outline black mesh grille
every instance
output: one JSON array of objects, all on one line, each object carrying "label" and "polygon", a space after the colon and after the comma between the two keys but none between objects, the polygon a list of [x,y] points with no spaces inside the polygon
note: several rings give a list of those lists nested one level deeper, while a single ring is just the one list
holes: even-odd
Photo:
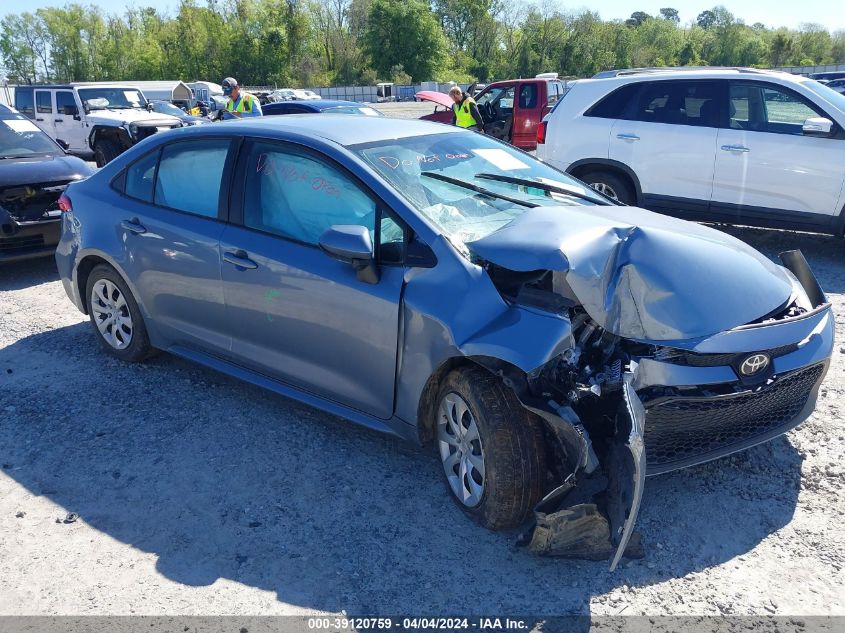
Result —
[{"label": "black mesh grille", "polygon": [[36,236],[14,237],[0,239],[0,255],[14,255],[24,253],[30,249],[39,248],[44,246],[44,239],[43,235],[34,235]]},{"label": "black mesh grille", "polygon": [[815,365],[783,376],[774,383],[757,391],[740,395],[705,398],[677,398],[657,404],[647,410],[645,433],[645,445],[649,468],[662,467],[716,452],[728,452],[731,447],[754,438],[787,423],[801,411],[823,370],[823,365]]}]

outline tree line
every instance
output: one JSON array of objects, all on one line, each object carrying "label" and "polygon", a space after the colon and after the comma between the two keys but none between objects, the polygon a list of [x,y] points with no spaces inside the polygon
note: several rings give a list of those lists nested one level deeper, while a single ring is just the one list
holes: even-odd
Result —
[{"label": "tree line", "polygon": [[378,80],[408,83],[429,80],[466,82],[530,76],[550,70],[577,77],[612,68],[687,65],[714,65],[762,67],[845,63],[845,31],[830,32],[822,24],[803,24],[797,29],[771,28],[759,23],[747,25],[721,5],[701,12],[693,22],[681,25],[677,10],[665,7],[655,16],[637,10],[626,20],[602,20],[596,11],[569,11],[556,0],[210,0],[182,0],[173,15],[150,8],[128,7],[122,15],[106,13],[95,5],[74,4],[8,15],[0,21],[0,58],[10,82],[137,80],[175,79],[220,81],[224,76],[236,76],[244,85],[315,86],[375,84]]}]

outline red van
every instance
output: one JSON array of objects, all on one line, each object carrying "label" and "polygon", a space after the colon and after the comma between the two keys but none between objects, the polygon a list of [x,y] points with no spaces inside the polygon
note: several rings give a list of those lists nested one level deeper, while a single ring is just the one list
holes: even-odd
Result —
[{"label": "red van", "polygon": [[[493,136],[507,141],[523,150],[535,150],[537,145],[536,136],[539,123],[563,95],[565,90],[564,83],[552,74],[531,79],[519,79],[495,82],[488,85],[475,99],[485,120],[485,132]],[[449,124],[452,119],[452,100],[447,94],[431,91],[423,91],[416,93],[417,100],[428,101],[437,104],[433,113],[420,118]]]}]

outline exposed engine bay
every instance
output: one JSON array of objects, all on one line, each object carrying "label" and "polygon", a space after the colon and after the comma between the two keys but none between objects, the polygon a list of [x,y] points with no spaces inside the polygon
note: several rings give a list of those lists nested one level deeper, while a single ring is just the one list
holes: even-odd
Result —
[{"label": "exposed engine bay", "polygon": [[5,235],[11,235],[16,231],[12,222],[23,223],[54,220],[60,216],[60,212],[57,202],[68,183],[45,183],[34,185],[25,185],[10,187],[0,190],[0,230]]}]

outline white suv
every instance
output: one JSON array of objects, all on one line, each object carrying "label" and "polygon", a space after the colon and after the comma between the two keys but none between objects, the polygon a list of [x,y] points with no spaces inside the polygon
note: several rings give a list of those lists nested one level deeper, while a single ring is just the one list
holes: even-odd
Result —
[{"label": "white suv", "polygon": [[612,77],[578,81],[546,118],[538,130],[537,157],[623,202],[690,219],[805,230],[842,235],[845,220],[845,97],[816,81],[784,73],[746,69],[701,68],[616,71]]},{"label": "white suv", "polygon": [[172,116],[152,112],[147,100],[141,91],[134,87],[115,84],[71,83],[72,84],[18,86],[15,90],[15,106],[18,111],[33,120],[38,127],[65,147],[67,151],[87,159],[93,158],[100,168],[131,146],[150,135],[160,131],[182,127],[181,120]]}]

